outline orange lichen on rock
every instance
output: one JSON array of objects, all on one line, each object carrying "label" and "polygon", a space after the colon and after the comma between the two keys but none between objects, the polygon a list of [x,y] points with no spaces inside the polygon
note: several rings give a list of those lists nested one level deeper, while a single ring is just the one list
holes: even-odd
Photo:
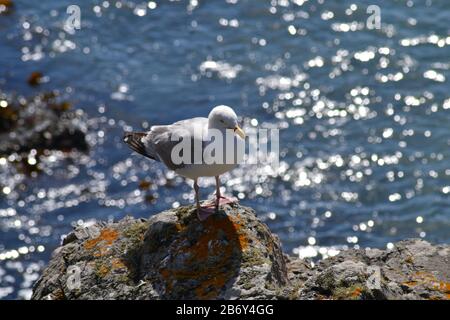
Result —
[{"label": "orange lichen on rock", "polygon": [[[192,253],[192,259],[199,260],[204,260],[210,255],[215,255],[219,254],[225,256],[229,256],[234,248],[237,244],[241,251],[247,249],[248,245],[248,240],[246,235],[241,229],[240,219],[232,216],[218,218],[220,219],[209,219],[205,221],[204,225],[206,232],[200,237],[198,242],[188,250]],[[219,232],[224,232],[227,238],[228,245],[222,245],[219,240]]]},{"label": "orange lichen on rock", "polygon": [[243,225],[242,227],[243,222],[242,221],[239,217],[239,215],[235,217],[231,216],[230,217],[233,223],[233,225],[238,235],[239,245],[241,249],[241,251],[245,251],[248,247],[249,241],[247,235],[242,230]]},{"label": "orange lichen on rock", "polygon": [[360,287],[356,287],[354,291],[351,294],[352,297],[357,298],[361,296],[362,290]]},{"label": "orange lichen on rock", "polygon": [[104,245],[108,246],[112,245],[114,241],[118,238],[119,234],[116,230],[110,228],[106,228],[102,230],[100,234],[97,238],[86,241],[84,245],[85,249],[89,250],[94,248],[95,247],[100,243],[104,244]]},{"label": "orange lichen on rock", "polygon": [[419,271],[414,274],[411,281],[403,282],[403,285],[410,287],[415,287],[421,285],[433,290],[441,293],[445,295],[446,299],[450,299],[450,283],[438,280],[435,275],[429,272]]},{"label": "orange lichen on rock", "polygon": [[[200,284],[194,290],[198,299],[212,299],[217,297],[220,291],[231,278],[234,273],[233,267],[230,263],[232,255],[236,252],[242,252],[248,248],[248,236],[245,232],[242,226],[242,221],[239,217],[228,215],[217,215],[209,218],[203,222],[203,232],[192,246],[183,242],[175,242],[174,247],[178,255],[186,257],[182,268],[178,267],[176,269],[169,267],[160,270],[160,274],[164,280],[166,287],[166,291],[172,290],[173,284],[178,281],[194,279],[200,279]],[[177,223],[176,227],[180,235],[179,239],[185,239],[187,233],[192,232],[191,228],[196,226],[190,225],[184,225]]]},{"label": "orange lichen on rock", "polygon": [[97,249],[93,254],[93,256],[97,258],[100,257],[105,256],[108,252],[109,248],[107,247],[99,247],[101,248],[97,248]]}]

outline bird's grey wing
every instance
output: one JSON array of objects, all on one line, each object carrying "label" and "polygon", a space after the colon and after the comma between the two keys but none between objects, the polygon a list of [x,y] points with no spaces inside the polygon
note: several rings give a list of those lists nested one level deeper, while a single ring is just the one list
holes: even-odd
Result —
[{"label": "bird's grey wing", "polygon": [[172,151],[175,146],[180,143],[181,139],[190,139],[191,153],[192,156],[190,160],[192,164],[194,161],[194,149],[196,145],[200,143],[202,145],[201,152],[203,149],[203,132],[207,129],[208,119],[206,118],[195,118],[179,121],[171,125],[153,126],[146,136],[142,140],[146,147],[149,153],[157,155],[160,160],[171,170],[176,170],[184,167],[187,163],[175,163],[172,158]]},{"label": "bird's grey wing", "polygon": [[140,154],[155,160],[160,161],[156,154],[141,141],[149,134],[146,132],[127,132],[124,136],[123,140],[130,148],[136,152],[140,153]]}]

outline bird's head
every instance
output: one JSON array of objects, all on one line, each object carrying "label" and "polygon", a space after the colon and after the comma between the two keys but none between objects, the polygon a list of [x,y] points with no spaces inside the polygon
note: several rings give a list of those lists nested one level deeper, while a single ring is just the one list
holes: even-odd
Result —
[{"label": "bird's head", "polygon": [[209,123],[209,128],[222,129],[231,129],[239,136],[243,139],[245,139],[245,133],[240,127],[238,123],[238,119],[236,114],[232,108],[224,105],[219,105],[212,109],[208,117]]}]

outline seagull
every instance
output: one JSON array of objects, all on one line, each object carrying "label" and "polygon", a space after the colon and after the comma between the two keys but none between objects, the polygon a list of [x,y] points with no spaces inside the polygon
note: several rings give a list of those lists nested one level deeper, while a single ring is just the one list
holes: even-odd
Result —
[{"label": "seagull", "polygon": [[[244,142],[245,134],[239,125],[237,116],[232,108],[224,105],[220,105],[213,108],[207,117],[198,117],[179,121],[169,125],[153,125],[148,132],[129,132],[124,134],[124,142],[134,151],[146,157],[162,163],[171,170],[182,176],[193,180],[197,213],[199,220],[204,221],[212,214],[218,211],[220,205],[236,202],[236,198],[229,198],[221,195],[220,188],[220,175],[231,170],[237,166],[236,160],[213,163],[206,161],[205,149],[212,143],[211,135],[218,132],[225,136],[227,132],[233,132],[233,145],[225,144],[225,138],[223,138],[223,149],[224,154],[231,151],[235,152],[237,144]],[[215,176],[216,188],[216,199],[201,207],[198,182],[198,177],[212,177]],[[173,137],[189,140],[195,161],[180,162],[174,161],[172,153],[181,140],[173,139]],[[196,157],[201,151],[200,162]],[[202,148],[193,148],[200,145]],[[230,151],[230,147],[235,148]]]}]

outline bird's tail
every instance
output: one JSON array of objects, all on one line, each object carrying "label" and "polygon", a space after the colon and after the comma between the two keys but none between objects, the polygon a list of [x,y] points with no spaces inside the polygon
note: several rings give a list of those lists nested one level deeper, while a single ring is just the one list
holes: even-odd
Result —
[{"label": "bird's tail", "polygon": [[142,138],[146,136],[147,134],[148,133],[140,132],[127,132],[129,133],[125,133],[123,140],[131,149],[138,153],[153,159],[155,159],[153,155],[150,155],[147,151],[145,146],[142,141]]}]

